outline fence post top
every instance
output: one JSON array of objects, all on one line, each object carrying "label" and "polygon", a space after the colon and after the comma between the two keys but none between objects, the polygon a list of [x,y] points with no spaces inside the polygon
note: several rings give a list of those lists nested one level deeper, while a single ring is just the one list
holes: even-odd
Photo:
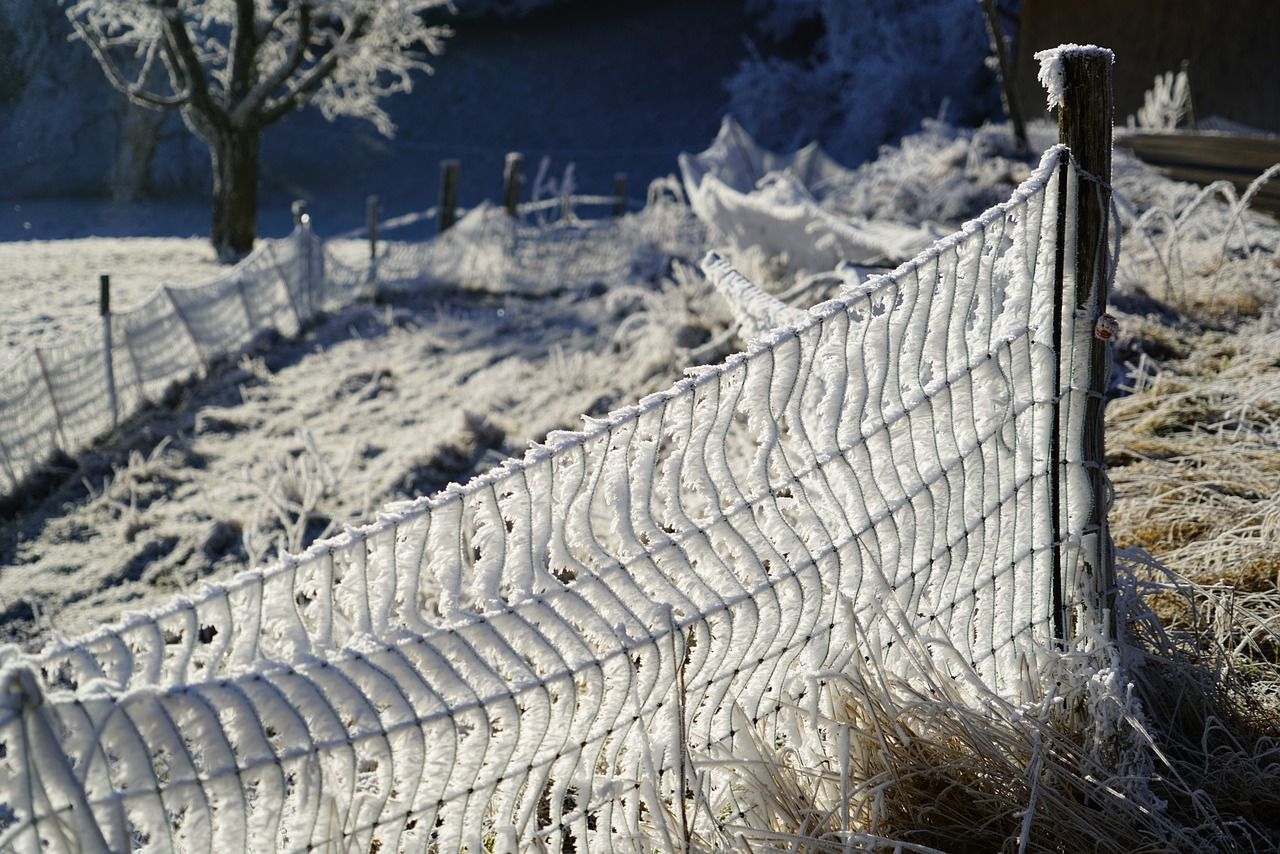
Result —
[{"label": "fence post top", "polygon": [[1102,61],[1109,68],[1114,62],[1114,52],[1108,48],[1091,45],[1063,44],[1056,47],[1036,52],[1033,58],[1040,63],[1038,80],[1047,92],[1048,106],[1050,110],[1062,106],[1067,84],[1066,64],[1078,62],[1089,64]]}]

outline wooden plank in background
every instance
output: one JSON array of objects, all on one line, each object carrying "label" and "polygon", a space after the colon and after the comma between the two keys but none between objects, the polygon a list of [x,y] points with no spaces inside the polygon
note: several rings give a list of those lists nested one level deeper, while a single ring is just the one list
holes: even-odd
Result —
[{"label": "wooden plank in background", "polygon": [[[1273,165],[1280,162],[1280,138],[1244,136],[1209,132],[1178,132],[1160,133],[1117,132],[1116,145],[1130,149],[1140,158],[1170,178],[1206,185],[1218,180],[1230,180],[1241,193],[1261,174]],[[1254,207],[1280,213],[1280,177],[1264,185],[1252,201]]]},{"label": "wooden plank in background", "polygon": [[1277,47],[1280,43],[1280,0],[1043,0],[1023,0],[1017,43],[1015,75],[1028,120],[1043,114],[1046,101],[1037,79],[1038,66],[1031,54],[1064,43],[1097,44],[1115,51],[1115,102],[1117,126],[1142,105],[1143,95],[1158,74],[1179,69],[1183,60],[1187,60],[1195,111],[1199,118],[1215,115],[1268,131],[1280,132],[1280,64],[1277,60]]}]

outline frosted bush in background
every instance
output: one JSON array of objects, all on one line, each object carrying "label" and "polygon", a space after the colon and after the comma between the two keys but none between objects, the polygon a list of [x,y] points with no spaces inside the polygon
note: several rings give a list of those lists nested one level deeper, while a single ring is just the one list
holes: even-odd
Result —
[{"label": "frosted bush in background", "polygon": [[875,154],[879,146],[916,127],[921,116],[938,114],[946,102],[946,117],[966,125],[998,113],[999,101],[995,77],[983,64],[989,48],[979,5],[971,0],[869,0],[855,4],[844,0],[753,0],[752,6],[761,13],[761,30],[774,40],[789,37],[801,23],[818,18],[824,30],[810,57],[800,62],[755,53],[728,82],[732,112],[766,146],[792,149],[817,138],[836,158],[855,164]]}]

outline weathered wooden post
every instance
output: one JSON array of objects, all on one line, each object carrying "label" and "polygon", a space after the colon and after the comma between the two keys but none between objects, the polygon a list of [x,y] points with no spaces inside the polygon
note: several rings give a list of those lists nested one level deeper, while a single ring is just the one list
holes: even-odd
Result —
[{"label": "weathered wooden post", "polygon": [[614,174],[613,189],[614,201],[612,209],[612,216],[616,217],[620,217],[624,215],[626,211],[626,197],[627,177],[626,173],[619,172]]},{"label": "weathered wooden post", "polygon": [[370,299],[375,301],[377,296],[378,266],[377,250],[378,230],[378,225],[380,214],[380,203],[377,195],[369,195],[366,201],[366,219],[367,237],[369,245],[369,264],[367,272],[367,284]]},{"label": "weathered wooden post", "polygon": [[111,416],[111,430],[117,429],[119,416],[117,392],[113,364],[113,348],[110,297],[110,276],[102,273],[99,279],[99,306],[103,332],[105,374],[108,400]]},{"label": "weathered wooden post", "polygon": [[456,222],[456,211],[458,202],[460,161],[453,159],[441,160],[441,172],[440,197],[438,219],[438,229],[441,234]]},{"label": "weathered wooden post", "polygon": [[505,209],[508,215],[512,217],[518,216],[518,208],[523,186],[523,155],[518,152],[511,152],[506,155],[503,177],[503,200]]},{"label": "weathered wooden post", "polygon": [[[1073,459],[1072,468],[1059,484],[1059,493],[1069,500],[1066,512],[1071,515],[1083,489],[1087,494],[1087,512],[1069,517],[1078,524],[1081,535],[1079,568],[1074,578],[1061,577],[1060,600],[1065,608],[1080,609],[1114,636],[1114,556],[1107,521],[1110,490],[1105,471],[1104,413],[1114,322],[1106,312],[1110,277],[1108,245],[1113,120],[1112,51],[1100,48],[1074,46],[1050,51],[1042,62],[1054,62],[1047,77],[1058,89],[1050,97],[1056,102],[1060,142],[1069,147],[1075,170],[1062,169],[1059,199],[1059,307],[1066,324],[1055,324],[1060,369],[1059,392],[1065,406],[1058,424],[1062,435],[1057,460]],[[1064,640],[1071,635],[1070,613],[1059,616]],[[1065,228],[1074,203],[1074,230]],[[1069,283],[1075,285],[1072,295],[1065,292]],[[1063,243],[1074,235],[1072,245]]]}]

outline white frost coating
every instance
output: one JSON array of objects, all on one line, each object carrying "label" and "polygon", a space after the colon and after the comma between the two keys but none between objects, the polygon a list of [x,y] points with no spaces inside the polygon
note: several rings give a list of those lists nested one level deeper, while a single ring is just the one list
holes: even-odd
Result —
[{"label": "white frost coating", "polygon": [[1080,56],[1098,56],[1105,57],[1114,64],[1114,53],[1109,49],[1091,45],[1063,44],[1054,48],[1042,50],[1035,53],[1033,58],[1040,63],[1038,80],[1046,90],[1048,108],[1052,110],[1062,106],[1066,84],[1062,60],[1068,54]]},{"label": "white frost coating", "polygon": [[922,251],[945,232],[931,226],[916,227],[892,222],[847,218],[828,211],[828,201],[837,199],[839,190],[850,183],[852,172],[837,164],[815,142],[787,156],[763,149],[732,117],[726,116],[712,145],[699,154],[680,154],[679,163],[686,194],[696,215],[734,248],[761,248],[771,257],[784,257],[793,271],[826,272],[843,262],[884,264],[901,260]]},{"label": "white frost coating", "polygon": [[[267,568],[27,658],[9,652],[5,663],[29,675],[0,702],[0,802],[9,812],[0,847],[32,850],[101,836],[108,848],[153,850],[340,849],[346,850],[629,849],[655,816],[669,815],[688,787],[686,755],[742,751],[757,737],[791,740],[786,709],[823,702],[820,675],[872,654],[892,669],[911,665],[903,635],[926,636],[944,671],[1016,702],[1033,698],[1053,672],[1053,545],[1074,546],[1084,535],[1072,461],[1061,531],[1049,514],[1050,432],[1062,401],[1068,426],[1084,413],[1071,371],[1056,396],[1051,301],[1038,296],[1054,282],[1057,147],[1013,197],[898,269],[760,336],[748,350],[574,432],[558,432],[518,459]],[[1068,312],[1064,340],[1079,344],[1093,324]],[[712,768],[710,791],[732,792]],[[722,814],[717,802],[693,821]]]},{"label": "white frost coating", "polygon": [[792,326],[802,321],[806,316],[805,312],[787,305],[750,282],[717,253],[709,252],[699,266],[730,305],[734,315],[741,326],[741,337],[745,340],[752,340],[773,329],[784,326]]}]

